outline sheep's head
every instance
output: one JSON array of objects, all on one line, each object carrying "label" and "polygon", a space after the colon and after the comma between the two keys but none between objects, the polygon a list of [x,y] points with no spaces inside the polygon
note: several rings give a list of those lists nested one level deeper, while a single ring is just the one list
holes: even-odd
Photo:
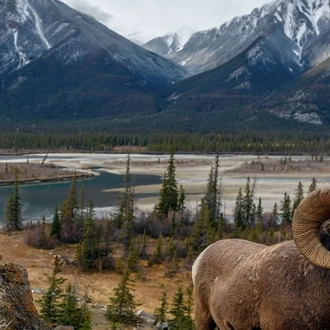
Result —
[{"label": "sheep's head", "polygon": [[326,189],[320,189],[309,194],[298,206],[295,211],[293,221],[293,237],[298,248],[305,257],[314,264],[321,267],[330,269],[330,219],[330,188]]}]

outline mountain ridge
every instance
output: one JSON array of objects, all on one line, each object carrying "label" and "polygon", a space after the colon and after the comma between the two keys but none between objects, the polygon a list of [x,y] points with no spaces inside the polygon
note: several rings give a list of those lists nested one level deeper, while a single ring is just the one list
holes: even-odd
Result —
[{"label": "mountain ridge", "polygon": [[[209,70],[223,64],[240,53],[254,42],[258,37],[269,35],[275,31],[278,35],[281,34],[279,48],[290,49],[290,58],[283,59],[294,63],[299,66],[309,65],[316,65],[324,60],[324,52],[330,55],[330,48],[328,44],[318,57],[318,52],[313,51],[313,46],[309,44],[315,36],[325,38],[324,34],[329,31],[330,5],[328,0],[276,0],[259,8],[255,8],[250,14],[237,17],[223,24],[219,27],[194,33],[181,49],[162,55],[185,67],[193,73],[198,73]],[[152,50],[157,53],[157,48]]]},{"label": "mountain ridge", "polygon": [[[24,118],[41,113],[37,118],[50,118],[61,117],[75,119],[83,117],[97,116],[101,114],[110,116],[128,112],[132,109],[155,112],[158,95],[166,86],[189,76],[185,69],[153,53],[149,52],[107,28],[90,16],[78,12],[56,0],[4,0],[0,15],[2,19],[0,25],[0,52],[7,55],[0,60],[1,99],[0,117],[7,120],[14,120],[18,118]],[[31,101],[24,105],[24,99]],[[94,115],[92,110],[95,105]]]},{"label": "mountain ridge", "polygon": [[[328,125],[329,90],[330,24],[330,0],[277,0],[253,10],[251,14],[235,18],[217,28],[192,33],[188,29],[167,35],[165,39],[160,39],[166,59],[135,44],[107,28],[90,16],[71,9],[57,0],[2,0],[4,7],[0,8],[0,52],[7,55],[0,60],[0,117],[4,122],[37,121],[57,120],[78,123],[82,120],[92,120],[112,123],[111,128],[122,124],[121,130],[136,125],[140,128],[144,119],[160,129],[162,124],[168,130],[181,124],[189,130],[199,130],[202,122],[205,132],[207,124],[202,117],[205,113],[210,119],[210,127],[221,129],[229,127],[233,130],[244,125],[256,128],[263,127],[266,119],[277,123],[275,127],[295,127],[300,125]],[[227,116],[233,116],[228,124]],[[94,124],[98,127],[105,125]]]}]

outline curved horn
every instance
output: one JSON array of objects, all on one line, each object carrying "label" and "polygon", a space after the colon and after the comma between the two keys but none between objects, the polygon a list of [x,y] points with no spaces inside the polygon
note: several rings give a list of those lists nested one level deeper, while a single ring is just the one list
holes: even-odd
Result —
[{"label": "curved horn", "polygon": [[292,228],[293,230],[293,237],[297,246],[300,251],[309,261],[318,266],[330,269],[330,252],[321,244],[319,232],[322,223],[330,218],[330,188],[325,189],[320,189],[311,193],[299,204],[294,213]]}]

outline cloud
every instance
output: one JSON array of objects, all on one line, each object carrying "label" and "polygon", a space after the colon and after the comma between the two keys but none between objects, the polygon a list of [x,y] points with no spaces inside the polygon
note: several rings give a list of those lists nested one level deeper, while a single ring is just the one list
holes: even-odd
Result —
[{"label": "cloud", "polygon": [[83,0],[66,0],[65,2],[70,6],[75,9],[79,11],[87,14],[94,17],[95,19],[104,24],[107,24],[110,20],[114,18],[112,15],[103,10],[98,6],[96,6],[87,1]]},{"label": "cloud", "polygon": [[111,29],[124,36],[146,42],[154,37],[164,35],[169,32],[174,32],[185,26],[189,27],[197,31],[217,27],[236,16],[240,16],[244,14],[248,14],[255,8],[263,5],[272,0],[202,0],[139,0],[61,0],[70,6],[82,12],[89,14]]}]

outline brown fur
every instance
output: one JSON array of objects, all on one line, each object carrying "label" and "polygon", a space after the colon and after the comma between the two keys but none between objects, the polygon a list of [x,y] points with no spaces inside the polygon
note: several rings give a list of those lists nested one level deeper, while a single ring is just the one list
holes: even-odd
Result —
[{"label": "brown fur", "polygon": [[330,329],[330,270],[318,267],[309,262],[298,250],[293,241],[284,242],[270,247],[243,240],[220,240],[210,246],[196,263],[194,269],[195,320],[197,330],[214,330],[215,326],[222,330],[250,330],[254,329],[271,330],[325,330]]}]

